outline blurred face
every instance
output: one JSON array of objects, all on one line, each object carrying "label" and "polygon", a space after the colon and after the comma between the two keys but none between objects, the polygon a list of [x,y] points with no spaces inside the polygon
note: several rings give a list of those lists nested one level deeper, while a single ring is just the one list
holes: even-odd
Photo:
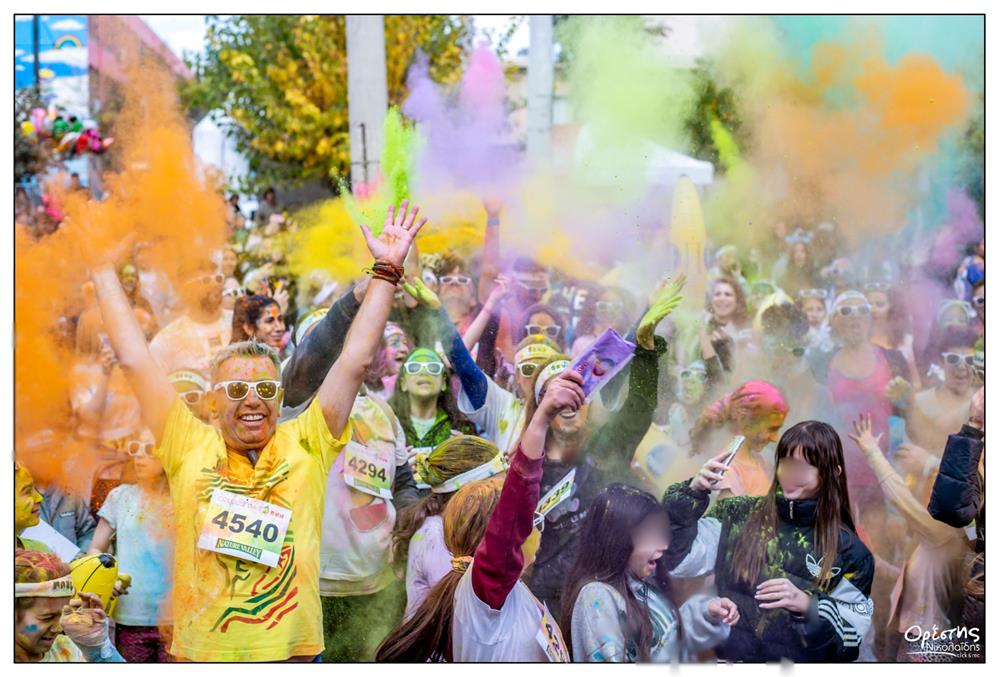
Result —
[{"label": "blurred face", "polygon": [[727,320],[735,313],[737,306],[737,298],[736,293],[730,284],[723,282],[719,282],[714,285],[711,298],[711,306],[713,314],[717,320]]},{"label": "blurred face", "polygon": [[951,346],[946,349],[941,356],[945,376],[944,385],[953,392],[959,394],[966,394],[976,382],[976,377],[973,366],[967,363],[967,357],[974,356],[974,348],[963,346]]},{"label": "blurred face", "polygon": [[810,327],[815,328],[819,328],[826,317],[826,308],[823,300],[816,298],[806,298],[802,303],[802,311],[806,314]]},{"label": "blurred face", "polygon": [[440,360],[432,359],[428,356],[417,356],[404,365],[400,380],[400,388],[411,396],[422,399],[435,398],[444,390],[445,386],[446,371],[443,364]]},{"label": "blurred face", "polygon": [[227,277],[232,277],[235,272],[237,264],[237,257],[235,252],[231,249],[225,249],[222,254],[221,269],[222,274]]},{"label": "blurred face", "polygon": [[703,396],[705,392],[707,380],[707,375],[705,370],[700,368],[687,368],[682,371],[680,375],[681,391],[681,398],[684,405],[692,405],[698,402]]},{"label": "blurred face", "polygon": [[848,259],[838,259],[830,265],[830,278],[837,287],[842,288],[848,285],[852,282],[852,265]]},{"label": "blurred face", "polygon": [[717,259],[717,263],[720,270],[730,274],[738,274],[739,270],[739,263],[738,258],[735,252],[725,251],[720,254]]},{"label": "blurred face", "polygon": [[770,443],[777,443],[780,438],[780,430],[784,423],[786,414],[779,411],[772,411],[768,416],[747,420],[740,431],[747,439],[747,443],[753,449],[761,449]]},{"label": "blurred face", "polygon": [[22,611],[15,627],[15,642],[18,648],[30,657],[37,659],[45,654],[51,647],[57,637],[62,631],[60,622],[63,608],[69,598],[53,598],[39,597],[34,599],[33,605]]},{"label": "blurred face", "polygon": [[654,572],[657,561],[661,558],[668,548],[670,543],[670,533],[669,524],[666,516],[662,514],[655,514],[649,516],[632,530],[632,553],[629,559],[629,571],[640,580],[649,576]]},{"label": "blurred face", "polygon": [[285,331],[285,325],[278,304],[271,304],[266,307],[256,325],[251,328],[247,326],[243,329],[252,329],[252,331],[247,331],[247,333],[253,336],[259,341],[263,342],[278,350],[282,348],[282,342]]},{"label": "blurred face", "polygon": [[985,314],[985,286],[984,283],[975,287],[973,291],[972,304],[973,307],[980,317],[984,320]]},{"label": "blurred face", "polygon": [[604,293],[596,303],[596,311],[595,316],[597,322],[603,325],[614,326],[621,321],[622,316],[624,312],[624,305],[621,299],[612,293]]},{"label": "blurred face", "polygon": [[805,352],[803,342],[792,337],[785,337],[769,335],[764,335],[761,342],[763,350],[770,363],[771,370],[780,374],[789,372],[802,365]]},{"label": "blurred face", "polygon": [[849,299],[841,303],[831,319],[832,328],[845,346],[858,346],[869,340],[871,324],[871,307],[866,299]]},{"label": "blurred face", "polygon": [[221,307],[224,276],[220,273],[212,269],[200,272],[188,278],[182,286],[182,293],[186,302],[190,305],[199,307],[203,311],[207,313],[214,313]]},{"label": "blurred face", "polygon": [[806,246],[802,243],[796,243],[791,250],[791,260],[794,266],[800,268],[804,268],[808,262],[808,256]]},{"label": "blurred face", "polygon": [[208,398],[204,391],[195,383],[188,381],[175,381],[173,384],[175,390],[184,401],[189,410],[200,420],[206,423],[209,419]]},{"label": "blurred face", "polygon": [[40,509],[43,498],[35,488],[31,474],[24,467],[19,467],[15,473],[15,532],[19,533],[29,527],[37,525],[40,520]]},{"label": "blurred face", "polygon": [[474,303],[475,297],[475,292],[472,280],[467,272],[456,266],[449,271],[442,274],[438,279],[438,294],[442,304],[449,310],[459,311],[463,313],[468,311]]},{"label": "blurred face", "polygon": [[151,433],[145,431],[139,439],[144,445],[141,450],[129,450],[130,458],[138,481],[142,484],[150,484],[165,476],[161,462],[152,455],[152,449],[155,441]]},{"label": "blurred face", "polygon": [[537,335],[546,336],[554,341],[558,339],[561,329],[552,316],[544,312],[539,312],[531,315],[525,325],[525,331],[527,335]]},{"label": "blurred face", "polygon": [[[260,399],[255,390],[250,388],[242,400],[231,400],[224,389],[213,390],[209,397],[224,439],[228,447],[236,451],[260,450],[270,441],[276,429],[278,411],[280,407],[281,393],[271,400]],[[214,383],[233,380],[252,382],[267,380],[280,380],[277,367],[266,357],[234,357],[224,362],[218,369],[213,379]]]},{"label": "blurred face", "polygon": [[819,469],[808,462],[801,453],[801,449],[797,448],[787,457],[778,460],[777,478],[785,497],[790,500],[805,500],[815,498],[818,494],[820,483]]},{"label": "blurred face", "polygon": [[886,321],[891,308],[887,293],[880,291],[870,291],[867,295],[871,308],[871,315],[873,320],[880,322]]},{"label": "blurred face", "polygon": [[529,273],[523,273],[519,272],[513,274],[515,295],[521,305],[530,305],[540,302],[544,297],[548,290],[549,284],[548,276],[545,272]]},{"label": "blurred face", "polygon": [[397,373],[412,351],[409,341],[405,334],[400,331],[392,331],[385,340],[387,358],[393,374]]}]

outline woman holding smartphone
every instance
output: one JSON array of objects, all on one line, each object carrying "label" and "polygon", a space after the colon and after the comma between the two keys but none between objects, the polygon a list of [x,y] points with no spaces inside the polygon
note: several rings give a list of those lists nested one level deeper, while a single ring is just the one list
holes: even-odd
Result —
[{"label": "woman holding smartphone", "polygon": [[767,495],[734,497],[718,500],[708,509],[710,495],[723,475],[725,451],[708,461],[692,480],[671,486],[663,497],[672,532],[672,543],[662,558],[673,578],[694,578],[714,572],[718,595],[736,603],[740,618],[727,640],[715,650],[723,661],[764,662],[788,659],[794,662],[844,662],[858,659],[860,644],[871,627],[873,604],[870,597],[875,559],[857,535],[851,514],[842,442],[832,426],[816,421],[805,421],[792,426],[779,440],[776,455],[776,469]]}]

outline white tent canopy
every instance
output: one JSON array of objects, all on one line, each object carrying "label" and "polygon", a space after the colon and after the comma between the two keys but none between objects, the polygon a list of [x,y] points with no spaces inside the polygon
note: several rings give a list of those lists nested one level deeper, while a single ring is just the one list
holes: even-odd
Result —
[{"label": "white tent canopy", "polygon": [[[642,150],[636,153],[636,162],[640,162],[646,166],[646,180],[648,187],[672,187],[681,176],[687,175],[698,188],[713,184],[714,167],[712,163],[695,159],[650,141],[644,141],[641,146]],[[576,140],[574,158],[577,163],[584,162],[593,145],[592,133],[587,125],[580,129]],[[599,177],[601,172],[597,171],[595,176]],[[608,176],[609,182],[613,178]]]}]

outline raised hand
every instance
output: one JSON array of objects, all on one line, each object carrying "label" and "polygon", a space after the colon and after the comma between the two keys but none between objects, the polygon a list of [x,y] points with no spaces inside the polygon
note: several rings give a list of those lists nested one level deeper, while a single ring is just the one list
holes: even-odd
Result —
[{"label": "raised hand", "polygon": [[872,429],[871,414],[863,414],[857,419],[853,423],[855,433],[848,435],[864,451],[876,452],[880,453],[880,441],[883,434],[874,435]]},{"label": "raised hand", "polygon": [[491,291],[487,300],[484,305],[484,309],[491,313],[495,311],[499,305],[511,295],[511,284],[509,278],[503,275],[500,275],[496,277],[495,285]]},{"label": "raised hand", "polygon": [[683,301],[682,290],[686,282],[685,276],[681,274],[675,281],[671,282],[665,280],[658,285],[656,290],[650,298],[650,308],[643,317],[636,332],[636,339],[645,349],[650,350],[654,349],[654,332],[659,323],[672,312]]},{"label": "raised hand", "polygon": [[411,276],[402,281],[402,286],[403,290],[419,303],[435,310],[441,307],[441,303],[438,296],[430,289],[426,285],[420,277],[415,276]]},{"label": "raised hand", "polygon": [[568,369],[550,380],[545,389],[545,393],[538,407],[538,415],[550,421],[555,416],[564,410],[573,411],[579,410],[585,402],[585,395],[582,389],[582,377],[575,371]]},{"label": "raised hand", "polygon": [[414,205],[410,212],[408,200],[403,200],[397,209],[389,207],[383,229],[379,236],[375,237],[368,226],[364,224],[360,225],[370,252],[375,259],[387,261],[397,266],[402,266],[411,245],[417,233],[427,222],[426,217],[422,217],[417,221],[420,208]]},{"label": "raised hand", "polygon": [[910,404],[913,397],[913,389],[911,384],[905,379],[901,377],[895,377],[886,385],[885,396],[887,399],[901,408],[906,408]]},{"label": "raised hand", "polygon": [[483,198],[483,205],[489,219],[498,219],[503,206],[502,200],[496,197],[492,196]]}]

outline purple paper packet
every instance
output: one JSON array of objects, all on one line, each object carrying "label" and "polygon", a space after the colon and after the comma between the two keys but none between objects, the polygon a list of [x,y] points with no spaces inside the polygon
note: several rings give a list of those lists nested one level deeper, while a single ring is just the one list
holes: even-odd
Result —
[{"label": "purple paper packet", "polygon": [[623,339],[613,328],[608,328],[584,353],[580,355],[570,364],[569,369],[574,370],[582,376],[583,380],[582,388],[588,402],[594,393],[621,371],[633,357],[636,345]]}]

